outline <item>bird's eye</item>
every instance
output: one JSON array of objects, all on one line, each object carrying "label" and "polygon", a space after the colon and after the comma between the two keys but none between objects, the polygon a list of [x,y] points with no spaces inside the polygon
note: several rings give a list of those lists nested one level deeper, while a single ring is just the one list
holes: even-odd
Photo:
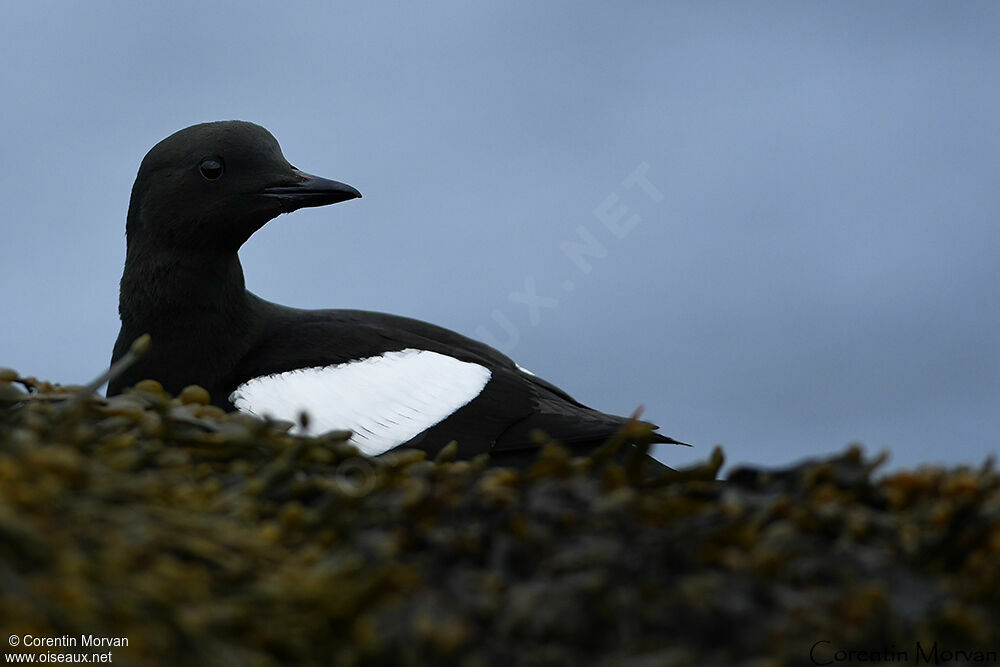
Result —
[{"label": "bird's eye", "polygon": [[224,168],[221,158],[215,157],[204,159],[199,166],[199,170],[202,176],[207,180],[213,181],[223,176]]}]

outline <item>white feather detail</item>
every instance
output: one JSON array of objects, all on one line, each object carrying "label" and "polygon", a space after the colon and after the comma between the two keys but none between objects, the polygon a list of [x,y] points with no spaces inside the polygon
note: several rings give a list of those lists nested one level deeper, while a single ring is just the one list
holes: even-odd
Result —
[{"label": "white feather detail", "polygon": [[304,411],[309,417],[307,431],[295,426],[297,432],[312,435],[333,430],[352,430],[351,442],[367,455],[377,455],[396,447],[438,423],[479,395],[491,377],[491,371],[483,366],[427,350],[406,349],[350,362],[322,367],[305,368],[251,379],[239,386],[229,397],[237,409],[256,415],[297,422]]}]

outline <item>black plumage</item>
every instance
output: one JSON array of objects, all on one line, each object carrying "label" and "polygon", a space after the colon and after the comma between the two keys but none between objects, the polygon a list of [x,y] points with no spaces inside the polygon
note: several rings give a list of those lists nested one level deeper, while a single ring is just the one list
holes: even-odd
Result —
[{"label": "black plumage", "polygon": [[[449,416],[401,445],[423,448],[433,453],[454,438],[463,457],[488,452],[501,462],[525,459],[536,445],[531,431],[537,429],[574,448],[587,449],[603,443],[629,420],[586,407],[555,386],[523,370],[498,350],[449,330],[410,318],[356,310],[301,310],[270,303],[247,291],[237,250],[257,230],[277,215],[305,207],[322,206],[362,196],[352,186],[305,174],[288,163],[273,136],[262,127],[241,120],[199,124],[177,132],[154,146],[142,161],[132,192],[126,228],[127,252],[120,293],[121,328],[112,357],[117,361],[137,337],[148,332],[152,338],[151,351],[108,385],[110,396],[144,378],[154,378],[173,393],[192,383],[208,389],[216,405],[232,411],[231,392],[249,379],[304,368],[326,367],[406,349],[427,350],[485,367],[490,371],[489,381],[477,396]],[[653,442],[678,443],[670,438],[653,432]]]}]

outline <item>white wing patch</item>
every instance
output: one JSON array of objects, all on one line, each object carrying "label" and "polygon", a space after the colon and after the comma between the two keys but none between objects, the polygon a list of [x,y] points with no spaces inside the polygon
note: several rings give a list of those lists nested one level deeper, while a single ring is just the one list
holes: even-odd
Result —
[{"label": "white wing patch", "polygon": [[251,379],[238,387],[229,397],[234,406],[244,412],[298,423],[300,414],[304,412],[309,416],[308,430],[296,426],[296,432],[312,435],[333,430],[352,430],[350,441],[367,455],[377,455],[394,448],[441,421],[479,395],[491,377],[491,371],[483,366],[427,350],[405,349],[342,364],[300,369]]}]

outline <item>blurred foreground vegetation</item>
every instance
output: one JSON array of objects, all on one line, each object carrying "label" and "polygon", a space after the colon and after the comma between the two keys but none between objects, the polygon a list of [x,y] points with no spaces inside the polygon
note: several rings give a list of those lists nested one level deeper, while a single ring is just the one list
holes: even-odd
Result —
[{"label": "blurred foreground vegetation", "polygon": [[[557,444],[547,445],[530,471],[490,468],[485,460],[423,460],[422,452],[402,451],[373,459],[360,456],[339,433],[311,439],[288,435],[286,427],[211,408],[205,391],[192,387],[173,399],[151,381],[108,401],[87,388],[59,387],[0,370],[0,635],[127,637],[129,646],[110,649],[114,663],[129,665],[765,665],[852,664],[871,661],[872,652],[906,652],[907,664],[919,664],[918,651],[942,664],[965,664],[1000,651],[1000,478],[989,461],[979,468],[930,468],[880,475],[859,450],[777,471],[742,468],[717,481],[723,455],[717,449],[701,467],[656,475],[605,456],[572,460]],[[70,649],[28,648],[36,654]]]}]

